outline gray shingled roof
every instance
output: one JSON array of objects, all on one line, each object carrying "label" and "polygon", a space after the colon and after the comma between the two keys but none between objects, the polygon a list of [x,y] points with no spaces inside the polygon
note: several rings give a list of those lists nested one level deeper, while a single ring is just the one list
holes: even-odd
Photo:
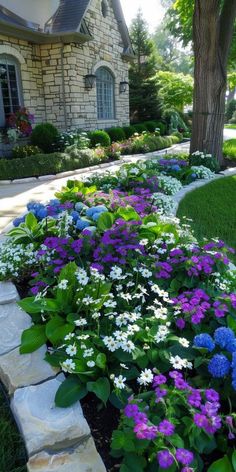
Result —
[{"label": "gray shingled roof", "polygon": [[34,30],[38,30],[40,25],[35,23],[31,22],[30,22],[15,14],[4,6],[0,5],[0,20],[2,20],[7,23],[10,24],[23,27]]}]

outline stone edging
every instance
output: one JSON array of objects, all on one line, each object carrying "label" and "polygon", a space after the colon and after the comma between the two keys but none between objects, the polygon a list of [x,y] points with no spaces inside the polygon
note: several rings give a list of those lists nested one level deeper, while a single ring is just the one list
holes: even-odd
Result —
[{"label": "stone edging", "polygon": [[230,168],[215,175],[214,178],[208,180],[204,179],[198,180],[188,185],[183,187],[180,191],[173,195],[173,199],[177,204],[177,206],[174,212],[175,216],[177,213],[179,204],[184,198],[187,194],[195,190],[196,189],[206,185],[220,178],[227,177],[231,176],[236,174],[236,167],[232,168]]},{"label": "stone edging", "polygon": [[144,154],[138,154],[123,156],[118,160],[98,165],[73,170],[53,175],[45,175],[37,177],[28,177],[20,179],[8,180],[0,180],[0,185],[6,185],[26,183],[37,182],[49,181],[67,177],[69,177],[76,174],[77,175],[93,171],[93,170],[104,169],[108,168],[111,166],[116,165],[121,161],[121,165],[131,159],[131,163],[134,157],[140,159],[142,158],[147,159],[151,157],[169,153],[175,150],[178,146],[189,144],[184,142],[164,149]]},{"label": "stone edging", "polygon": [[20,355],[19,350],[22,332],[31,326],[32,322],[30,316],[18,307],[17,302],[19,296],[15,286],[9,282],[0,282],[0,378],[11,397],[11,408],[17,424],[24,439],[29,459],[27,465],[28,472],[107,472],[101,458],[96,449],[89,426],[83,414],[80,402],[66,409],[56,407],[54,403],[55,394],[64,376],[43,360],[46,350],[46,345],[31,354]]}]

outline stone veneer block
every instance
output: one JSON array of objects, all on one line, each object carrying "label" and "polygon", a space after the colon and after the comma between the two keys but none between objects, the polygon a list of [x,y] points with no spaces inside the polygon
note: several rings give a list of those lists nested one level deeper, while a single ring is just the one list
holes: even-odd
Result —
[{"label": "stone veneer block", "polygon": [[10,304],[0,305],[0,330],[1,336],[0,351],[0,355],[5,354],[19,346],[21,341],[21,335],[23,331],[31,326],[32,322],[30,317],[14,303],[8,303]]},{"label": "stone veneer block", "polygon": [[22,388],[15,391],[11,404],[12,410],[20,430],[23,435],[29,456],[39,452],[44,449],[56,450],[65,448],[76,444],[81,440],[86,438],[90,433],[90,429],[86,420],[83,415],[82,409],[79,402],[68,408],[57,408],[54,401],[56,392],[65,376],[61,375],[58,377],[36,386],[31,386]]},{"label": "stone veneer block", "polygon": [[46,380],[55,376],[59,369],[54,369],[44,359],[46,351],[46,346],[42,346],[40,349],[30,354],[25,354],[21,355],[18,348],[0,357],[0,377],[7,389],[10,396],[18,388],[36,384]]},{"label": "stone veneer block", "polygon": [[19,296],[15,286],[10,282],[0,282],[0,305],[5,304],[19,300]]},{"label": "stone veneer block", "polygon": [[44,451],[30,458],[27,467],[29,472],[107,472],[101,458],[96,449],[93,439],[89,438],[73,450],[69,450],[56,454],[51,454]]}]

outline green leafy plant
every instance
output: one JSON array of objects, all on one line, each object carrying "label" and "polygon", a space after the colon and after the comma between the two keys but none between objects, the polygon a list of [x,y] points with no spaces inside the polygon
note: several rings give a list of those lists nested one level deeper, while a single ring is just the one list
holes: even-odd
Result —
[{"label": "green leafy plant", "polygon": [[15,146],[12,150],[12,158],[16,159],[17,158],[23,158],[42,153],[41,149],[37,146],[27,145],[23,146],[17,145],[19,146]]},{"label": "green leafy plant", "polygon": [[91,131],[88,135],[90,140],[91,146],[91,147],[95,147],[98,145],[102,146],[107,147],[111,144],[111,140],[109,134],[105,131],[101,130],[97,130],[95,131]]},{"label": "green leafy plant", "polygon": [[36,125],[32,132],[31,137],[31,142],[34,146],[38,146],[41,149],[46,153],[54,152],[57,148],[58,143],[60,136],[59,132],[55,126],[53,124],[49,123],[43,123],[41,124]]},{"label": "green leafy plant", "polygon": [[120,142],[125,140],[126,136],[124,131],[123,128],[119,127],[112,127],[114,128],[107,129],[107,133],[108,133],[112,142]]}]

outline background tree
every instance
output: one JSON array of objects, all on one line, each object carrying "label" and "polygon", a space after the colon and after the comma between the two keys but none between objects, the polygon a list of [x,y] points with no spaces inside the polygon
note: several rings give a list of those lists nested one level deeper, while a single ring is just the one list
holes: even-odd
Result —
[{"label": "background tree", "polygon": [[157,73],[157,80],[159,87],[159,96],[162,98],[165,108],[174,108],[182,113],[184,110],[184,106],[191,104],[193,99],[193,79],[190,75],[178,74],[173,72],[165,71],[161,71]]},{"label": "background tree", "polygon": [[154,119],[160,117],[160,102],[158,98],[157,87],[157,83],[155,77],[158,67],[158,58],[155,45],[148,32],[148,26],[143,17],[141,9],[139,11],[136,17],[131,24],[130,33],[132,43],[136,56],[130,68],[129,80],[130,82],[130,108],[132,121],[141,121],[147,119]]},{"label": "background tree", "polygon": [[195,59],[194,76],[195,81],[194,92],[193,119],[193,125],[191,145],[191,152],[198,150],[204,150],[215,155],[221,163],[222,159],[222,153],[223,131],[225,115],[225,100],[227,85],[227,68],[229,63],[235,60],[236,47],[235,46],[235,34],[236,0],[176,0],[169,12],[170,21],[169,24],[173,34],[177,35],[186,45],[192,38]]}]

